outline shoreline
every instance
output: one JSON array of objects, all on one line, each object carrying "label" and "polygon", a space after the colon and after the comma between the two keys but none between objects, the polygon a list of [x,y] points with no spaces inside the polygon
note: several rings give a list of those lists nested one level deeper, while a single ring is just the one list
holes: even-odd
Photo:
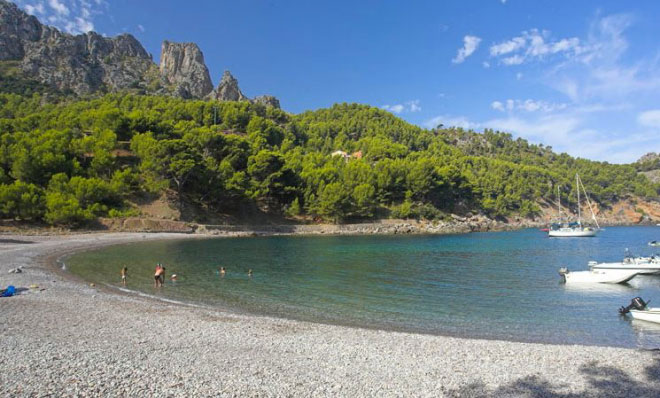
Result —
[{"label": "shoreline", "polygon": [[[196,308],[88,286],[59,274],[55,266],[44,263],[70,252],[145,239],[209,238],[199,234],[147,234],[111,233],[42,237],[18,235],[0,235],[0,284],[24,288],[34,283],[47,290],[29,289],[13,298],[0,298],[0,311],[7,319],[0,327],[5,347],[0,353],[0,394],[15,396],[43,395],[49,391],[62,395],[92,394],[175,396],[206,395],[235,396],[288,396],[292,395],[343,396],[391,396],[410,395],[457,396],[468,395],[517,396],[542,392],[606,397],[610,392],[599,387],[603,381],[618,382],[618,395],[655,396],[660,394],[660,356],[657,352],[596,346],[568,346],[466,338],[351,327],[232,312],[225,309]],[[163,374],[167,381],[155,386],[150,382],[154,374]],[[25,266],[22,274],[7,274],[17,264]],[[150,338],[155,330],[159,335],[156,351]],[[90,380],[81,379],[80,375],[89,375]]]},{"label": "shoreline", "polygon": [[[480,216],[466,217],[454,216],[451,221],[427,221],[392,219],[386,219],[372,222],[345,224],[229,224],[215,225],[163,219],[146,218],[100,219],[98,227],[91,229],[58,229],[24,224],[4,225],[0,222],[0,237],[4,235],[42,236],[68,236],[117,233],[176,233],[217,237],[238,237],[284,235],[312,236],[317,235],[400,235],[427,234],[439,235],[518,230],[522,229],[547,227],[548,221],[521,220],[510,222],[499,221]],[[601,228],[616,226],[655,226],[656,222],[645,222],[639,223],[620,220],[609,220],[602,223]]]}]

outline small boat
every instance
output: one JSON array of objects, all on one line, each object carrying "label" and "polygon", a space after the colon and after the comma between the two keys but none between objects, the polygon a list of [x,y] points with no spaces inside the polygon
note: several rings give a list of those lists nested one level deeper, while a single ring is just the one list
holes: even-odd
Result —
[{"label": "small boat", "polygon": [[630,280],[640,273],[638,270],[623,270],[619,269],[611,270],[595,270],[571,272],[566,268],[560,268],[559,273],[565,283],[615,283],[624,283]]},{"label": "small boat", "polygon": [[660,242],[659,242],[655,240],[648,242],[649,247],[650,246],[655,246],[653,247],[660,246]]},{"label": "small boat", "polygon": [[543,232],[549,232],[550,229],[548,228],[541,228],[540,231]]},{"label": "small boat", "polygon": [[[576,222],[561,222],[553,223],[549,229],[548,234],[549,237],[595,237],[600,228],[585,188],[580,179],[578,174],[576,172],[576,182],[577,208],[578,218]],[[580,189],[583,190],[591,215],[596,227],[589,227],[582,224],[580,200]],[[558,218],[562,216],[559,189],[558,185],[557,205],[558,203]]]},{"label": "small boat", "polygon": [[631,300],[631,304],[626,307],[621,307],[618,312],[623,315],[630,313],[633,319],[641,320],[656,323],[660,323],[660,308],[654,308],[648,307],[648,303],[644,301],[641,297],[636,297]]},{"label": "small boat", "polygon": [[590,270],[627,270],[631,271],[635,270],[642,274],[653,274],[660,273],[660,259],[655,256],[645,257],[633,257],[626,248],[626,255],[622,262],[604,263],[598,263],[595,261],[589,261],[588,264]]}]

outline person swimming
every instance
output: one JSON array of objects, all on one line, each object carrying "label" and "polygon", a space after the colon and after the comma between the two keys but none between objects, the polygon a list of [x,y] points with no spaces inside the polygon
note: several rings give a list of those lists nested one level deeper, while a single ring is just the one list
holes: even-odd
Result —
[{"label": "person swimming", "polygon": [[219,272],[220,275],[225,275],[226,271],[225,267],[220,267]]},{"label": "person swimming", "polygon": [[248,272],[248,276],[251,277],[253,273],[252,269],[249,269]]}]

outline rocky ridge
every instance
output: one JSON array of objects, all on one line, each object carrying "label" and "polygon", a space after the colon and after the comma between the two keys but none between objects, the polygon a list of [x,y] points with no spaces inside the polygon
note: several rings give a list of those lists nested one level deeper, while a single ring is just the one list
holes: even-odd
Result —
[{"label": "rocky ridge", "polygon": [[184,98],[203,98],[213,91],[213,87],[208,69],[205,64],[203,54],[199,48],[195,43],[175,43],[166,40],[162,42],[159,71],[162,77],[165,82],[174,86],[174,92],[178,96]]},{"label": "rocky ridge", "polygon": [[7,0],[0,0],[0,62],[19,72],[26,81],[37,82],[65,93],[80,95],[131,90],[144,94],[171,95],[188,99],[215,99],[223,101],[249,101],[279,108],[279,101],[273,96],[261,96],[251,100],[242,93],[235,78],[227,70],[215,92],[202,52],[195,43],[177,43],[165,40],[162,44],[160,66],[154,63],[152,57],[135,37],[127,33],[109,39],[94,32],[76,35],[64,33],[55,28],[40,23],[36,17],[29,15]]}]

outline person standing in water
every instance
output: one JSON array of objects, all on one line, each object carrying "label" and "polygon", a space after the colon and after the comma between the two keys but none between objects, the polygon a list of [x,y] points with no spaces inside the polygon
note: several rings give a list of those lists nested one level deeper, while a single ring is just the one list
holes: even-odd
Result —
[{"label": "person standing in water", "polygon": [[219,272],[220,275],[223,276],[226,274],[226,270],[225,267],[220,267]]},{"label": "person standing in water", "polygon": [[121,277],[121,281],[122,285],[126,286],[127,282],[126,280],[127,276],[127,270],[128,270],[126,266],[125,266],[121,269],[120,273]]},{"label": "person standing in water", "polygon": [[154,278],[154,287],[157,287],[162,286],[162,281],[161,277],[164,273],[164,269],[160,263],[158,263],[156,267]]}]

